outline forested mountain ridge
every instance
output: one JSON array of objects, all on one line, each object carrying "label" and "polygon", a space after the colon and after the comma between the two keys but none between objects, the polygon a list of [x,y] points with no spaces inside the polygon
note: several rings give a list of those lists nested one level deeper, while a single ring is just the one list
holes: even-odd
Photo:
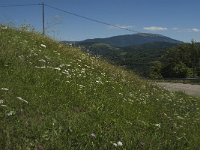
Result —
[{"label": "forested mountain ridge", "polygon": [[115,36],[107,38],[101,38],[89,39],[82,41],[76,43],[82,44],[91,43],[103,43],[108,44],[115,47],[126,47],[136,45],[141,45],[147,43],[161,42],[174,43],[182,43],[181,41],[175,40],[171,38],[161,35],[157,34],[143,33],[139,33],[137,34],[123,35]]}]

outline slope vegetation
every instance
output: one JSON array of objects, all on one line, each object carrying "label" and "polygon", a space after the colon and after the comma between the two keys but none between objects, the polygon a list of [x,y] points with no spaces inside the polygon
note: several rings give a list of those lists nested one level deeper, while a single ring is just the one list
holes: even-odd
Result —
[{"label": "slope vegetation", "polygon": [[200,109],[200,99],[188,96],[181,93],[170,93],[150,84],[140,79],[133,74],[82,52],[78,49],[60,44],[48,38],[35,33],[30,33],[12,29],[1,28],[0,31],[0,149],[82,149],[170,149],[198,149],[200,142]]}]

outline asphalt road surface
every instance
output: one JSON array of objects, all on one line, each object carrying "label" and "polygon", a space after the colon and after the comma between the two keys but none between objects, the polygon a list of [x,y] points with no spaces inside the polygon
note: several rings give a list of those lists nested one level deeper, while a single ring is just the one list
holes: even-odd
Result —
[{"label": "asphalt road surface", "polygon": [[161,82],[156,83],[161,87],[162,87],[167,90],[172,91],[179,91],[183,92],[188,95],[197,96],[199,96],[200,98],[200,85],[193,85],[189,84],[177,83]]}]

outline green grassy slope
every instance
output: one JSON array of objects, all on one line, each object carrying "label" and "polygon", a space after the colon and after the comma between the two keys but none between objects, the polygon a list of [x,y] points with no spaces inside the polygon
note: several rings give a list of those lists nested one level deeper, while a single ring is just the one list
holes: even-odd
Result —
[{"label": "green grassy slope", "polygon": [[133,149],[197,149],[200,142],[200,109],[200,99],[192,97],[179,93],[170,93],[160,89],[140,79],[136,76],[124,70],[97,59],[82,52],[78,49],[61,45],[50,39],[34,33],[30,33],[9,29],[0,29],[0,149],[82,149]]}]

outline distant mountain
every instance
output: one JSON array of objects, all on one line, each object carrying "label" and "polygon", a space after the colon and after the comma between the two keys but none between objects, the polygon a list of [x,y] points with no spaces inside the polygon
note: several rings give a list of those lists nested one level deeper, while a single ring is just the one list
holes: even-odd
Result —
[{"label": "distant mountain", "polygon": [[182,43],[182,42],[165,36],[157,34],[142,33],[138,33],[138,34],[125,35],[115,36],[107,38],[102,38],[88,39],[83,41],[77,42],[82,45],[82,44],[86,45],[84,44],[101,43],[108,44],[115,47],[123,47],[140,45],[148,43],[160,42],[173,43]]}]

